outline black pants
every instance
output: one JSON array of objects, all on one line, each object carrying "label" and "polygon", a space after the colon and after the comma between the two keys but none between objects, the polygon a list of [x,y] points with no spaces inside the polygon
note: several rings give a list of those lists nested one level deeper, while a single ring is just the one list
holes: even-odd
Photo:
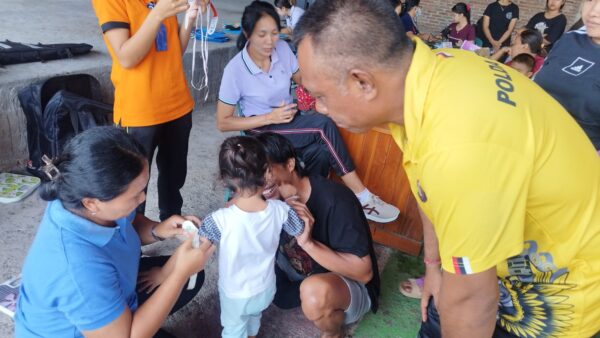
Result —
[{"label": "black pants", "polygon": [[[180,190],[184,185],[187,173],[187,161],[189,137],[192,125],[192,115],[191,112],[175,120],[158,125],[143,127],[127,127],[126,130],[131,135],[144,147],[149,164],[151,165],[155,150],[158,148],[156,159],[158,174],[158,202],[160,215],[160,219],[164,220],[169,217],[176,214],[181,214],[181,210],[183,201]],[[145,202],[139,206],[137,211],[143,214],[145,210]]]},{"label": "black pants", "polygon": [[355,170],[354,164],[349,154],[342,138],[336,126],[332,120],[324,115],[312,111],[301,114],[297,114],[291,122],[284,124],[275,124],[253,129],[247,131],[250,133],[272,132],[280,134],[286,137],[293,145],[305,166],[307,173],[311,175],[319,175],[327,177],[329,173],[329,169],[333,168],[338,176],[342,176]]},{"label": "black pants", "polygon": [[[204,271],[201,271],[197,277],[195,288],[191,290],[187,290],[187,284],[185,284],[181,293],[170,313],[173,314],[191,301],[198,293],[204,282],[205,276]],[[171,256],[158,256],[156,257],[142,257],[140,261],[139,272],[147,271],[154,267],[160,267],[164,265]],[[154,292],[156,289],[151,293],[141,292],[137,289],[138,306],[141,306]],[[154,338],[174,338],[176,337],[162,329],[160,329],[154,336]]]},{"label": "black pants", "polygon": [[[439,315],[436,308],[432,297],[431,297],[428,304],[427,311],[427,321],[421,324],[420,330],[417,336],[419,338],[441,338],[441,327]],[[497,323],[492,338],[517,338],[518,336],[513,335],[507,332],[501,327]]]}]

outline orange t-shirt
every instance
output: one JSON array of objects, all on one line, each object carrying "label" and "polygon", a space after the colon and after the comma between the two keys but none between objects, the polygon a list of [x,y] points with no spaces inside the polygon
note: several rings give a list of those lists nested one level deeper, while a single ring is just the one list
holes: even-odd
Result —
[{"label": "orange t-shirt", "polygon": [[[113,61],[111,79],[115,87],[114,122],[125,127],[139,127],[156,125],[174,120],[193,110],[194,103],[188,89],[183,68],[182,54],[178,30],[178,23],[176,17],[171,17],[163,21],[167,34],[167,50],[158,52],[154,43],[148,53],[137,66],[129,69],[123,68],[119,63],[106,37],[104,39]],[[140,28],[150,11],[147,0],[91,0],[103,33],[114,28],[124,28],[129,29],[131,35],[135,34]]]}]

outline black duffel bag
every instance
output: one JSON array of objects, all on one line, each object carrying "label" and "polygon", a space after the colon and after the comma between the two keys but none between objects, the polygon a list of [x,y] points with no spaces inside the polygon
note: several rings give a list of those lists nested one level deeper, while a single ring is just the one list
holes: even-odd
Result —
[{"label": "black duffel bag", "polygon": [[5,40],[4,42],[0,42],[0,66],[22,63],[35,62],[39,61],[43,62],[51,60],[69,58],[73,56],[89,53],[93,47],[91,45],[83,43],[55,44],[26,44]]}]

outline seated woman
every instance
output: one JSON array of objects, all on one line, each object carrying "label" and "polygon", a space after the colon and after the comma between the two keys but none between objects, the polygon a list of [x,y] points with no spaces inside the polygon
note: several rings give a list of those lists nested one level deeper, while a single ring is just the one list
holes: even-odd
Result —
[{"label": "seated woman", "polygon": [[286,19],[286,28],[281,29],[281,33],[291,35],[294,28],[304,13],[304,10],[301,8],[296,6],[296,0],[275,0],[274,4],[278,14]]},{"label": "seated woman", "polygon": [[[181,291],[189,278],[203,269],[214,248],[207,240],[198,248],[193,248],[191,239],[186,240],[171,257],[153,257],[140,259],[141,245],[182,234],[181,224],[187,218],[175,215],[160,223],[151,221],[136,211],[136,207],[144,202],[149,170],[143,147],[124,131],[113,127],[98,127],[83,132],[70,141],[59,158],[44,168],[51,180],[42,184],[39,195],[45,200],[50,201],[24,264],[15,320],[15,337],[174,337],[160,328],[166,317],[186,304],[197,294],[204,281],[204,273],[200,272],[194,289]],[[196,217],[186,217],[198,222]]]},{"label": "seated woman", "polygon": [[454,14],[453,18],[453,22],[448,27],[446,31],[448,32],[447,37],[456,47],[460,47],[464,41],[469,41],[474,42],[476,38],[475,28],[470,22],[470,18],[471,10],[470,6],[462,2],[459,2],[453,6],[451,10]]},{"label": "seated woman", "polygon": [[[517,34],[512,44],[508,47],[504,47],[492,55],[490,59],[499,60],[506,55],[513,57],[523,53],[531,55],[536,60],[532,71],[534,76],[544,63],[544,58],[538,54],[542,51],[543,38],[539,31],[530,29],[524,29]],[[505,63],[510,66],[511,62],[510,57]]]},{"label": "seated woman", "polygon": [[430,34],[426,33],[421,33],[417,26],[417,20],[421,15],[422,11],[420,7],[420,0],[406,0],[404,4],[404,13],[400,17],[408,37],[411,38],[414,36],[417,36],[423,40],[427,42],[432,42],[436,40],[436,38]]},{"label": "seated woman", "polygon": [[[370,193],[357,175],[352,161],[337,128],[331,119],[323,115],[312,112],[298,115],[290,93],[291,80],[301,83],[297,59],[287,44],[279,39],[280,28],[278,15],[271,4],[261,1],[255,1],[245,8],[242,19],[242,30],[238,42],[239,52],[225,67],[220,89],[217,107],[217,127],[222,131],[245,131],[252,134],[271,131],[281,134],[290,140],[300,154],[307,171],[313,174],[327,176],[331,167],[347,186],[356,194],[362,205],[367,218],[379,222],[390,222],[397,218],[399,210]],[[236,106],[240,107],[240,114],[236,114]]]}]

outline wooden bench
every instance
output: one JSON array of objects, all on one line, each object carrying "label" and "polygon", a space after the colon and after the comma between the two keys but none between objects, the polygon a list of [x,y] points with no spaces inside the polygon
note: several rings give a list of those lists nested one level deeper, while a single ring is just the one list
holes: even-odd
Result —
[{"label": "wooden bench", "polygon": [[355,164],[357,173],[369,190],[385,201],[394,205],[400,209],[400,215],[398,219],[389,223],[378,223],[369,221],[371,231],[374,241],[412,255],[420,254],[423,242],[422,224],[419,215],[416,201],[412,195],[406,174],[402,166],[403,154],[394,141],[387,126],[376,127],[365,134],[355,134],[340,128],[340,132]]}]

